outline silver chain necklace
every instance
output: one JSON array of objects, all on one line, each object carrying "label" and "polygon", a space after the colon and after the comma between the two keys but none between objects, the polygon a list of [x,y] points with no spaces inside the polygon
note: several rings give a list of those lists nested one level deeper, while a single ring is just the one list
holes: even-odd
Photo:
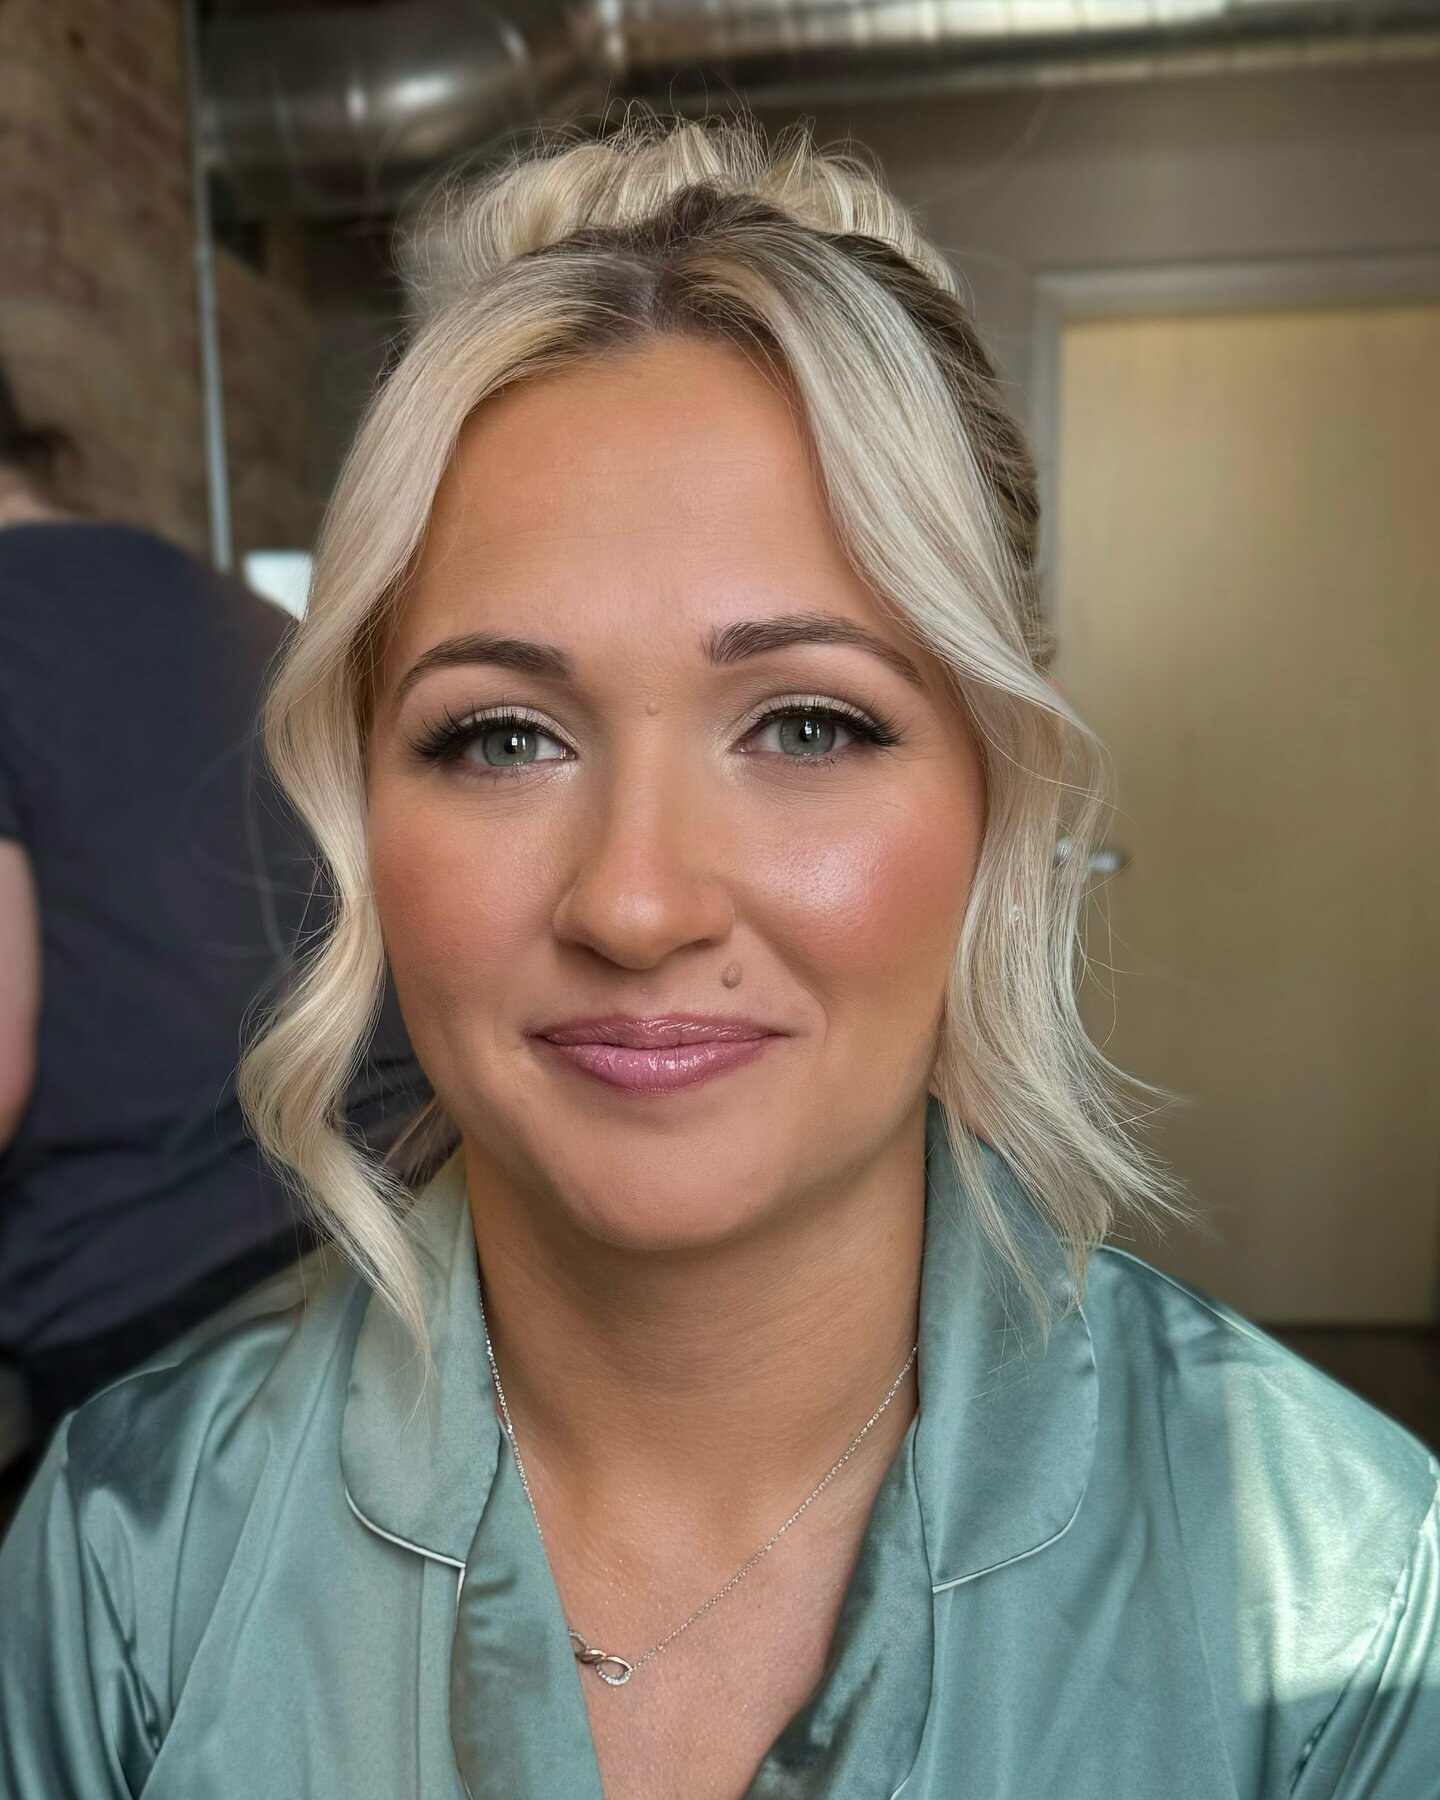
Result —
[{"label": "silver chain necklace", "polygon": [[[819,1496],[855,1452],[896,1395],[918,1354],[917,1342],[880,1405],[853,1438],[847,1448],[808,1497],[775,1532],[720,1589],[658,1642],[633,1661],[597,1649],[572,1627],[567,1628],[577,1662],[590,1667],[610,1687],[624,1686],[635,1672],[667,1648],[679,1636],[732,1591],[740,1583]],[[481,1300],[481,1317],[487,1353],[505,1432],[515,1459],[516,1467],[543,1548],[544,1535],[518,1447]]]}]

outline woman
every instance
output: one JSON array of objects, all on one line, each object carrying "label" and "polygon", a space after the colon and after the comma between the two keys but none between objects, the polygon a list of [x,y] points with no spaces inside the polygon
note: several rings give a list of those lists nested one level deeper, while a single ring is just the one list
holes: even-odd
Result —
[{"label": "woman", "polygon": [[[1078,1027],[1070,982],[1077,907],[1097,811],[1097,752],[1047,680],[1033,593],[1033,472],[946,266],[862,165],[788,138],[635,119],[614,139],[517,160],[423,241],[425,322],[370,410],[332,505],[308,616],[273,697],[272,755],[333,866],[343,899],[335,929],[245,1072],[250,1115],[354,1267],[112,1387],[68,1419],[0,1561],[5,1794],[518,1799],[806,1797],[1415,1796],[1440,1792],[1438,1467],[1407,1434],[1226,1311],[1099,1241],[1117,1218],[1172,1203],[1122,1128],[1110,1071]],[[417,1195],[361,1158],[331,1121],[388,965],[437,1104],[419,1128],[444,1161]]]},{"label": "woman", "polygon": [[[20,419],[0,368],[0,1375],[12,1364],[27,1400],[23,1425],[8,1432],[0,1397],[0,1471],[30,1440],[35,1461],[62,1414],[312,1245],[283,1180],[256,1155],[235,1090],[236,1046],[259,995],[273,994],[322,911],[312,852],[265,774],[255,737],[257,707],[289,622],[280,610],[151,532],[62,509],[50,465],[64,438]],[[388,1142],[386,1110],[421,1087],[392,1008],[347,1102],[350,1121],[373,1145]],[[56,722],[84,718],[83,732]]]}]

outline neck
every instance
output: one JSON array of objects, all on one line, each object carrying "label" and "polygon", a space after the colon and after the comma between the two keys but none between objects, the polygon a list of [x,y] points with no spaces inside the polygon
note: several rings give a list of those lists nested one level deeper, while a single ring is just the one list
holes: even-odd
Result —
[{"label": "neck", "polygon": [[46,499],[28,479],[18,472],[0,468],[0,528],[15,524],[56,522],[71,516]]},{"label": "neck", "polygon": [[[540,1504],[596,1516],[643,1517],[659,1504],[700,1531],[744,1541],[765,1535],[815,1485],[880,1405],[916,1342],[924,1219],[924,1106],[873,1162],[822,1194],[801,1199],[744,1242],[669,1257],[625,1251],[566,1230],[564,1221],[497,1183],[494,1166],[467,1141],[466,1158],[490,1335],[523,1461]],[[914,1413],[918,1383],[913,1365],[865,1443],[865,1461],[883,1469]]]}]

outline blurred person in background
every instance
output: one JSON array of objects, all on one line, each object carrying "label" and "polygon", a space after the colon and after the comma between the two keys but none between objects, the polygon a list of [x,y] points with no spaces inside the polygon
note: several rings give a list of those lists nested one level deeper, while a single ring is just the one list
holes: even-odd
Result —
[{"label": "blurred person in background", "polygon": [[[29,1419],[11,1402],[10,1455],[24,1436],[36,1451],[65,1410],[316,1243],[283,1183],[261,1159],[240,1116],[233,1083],[243,1023],[317,924],[316,870],[307,840],[268,777],[256,738],[258,696],[289,621],[279,609],[147,530],[85,519],[61,506],[50,481],[60,436],[26,426],[0,372],[0,1364],[19,1376]],[[403,1031],[390,1011],[351,1099],[350,1122],[374,1143],[383,1141],[395,1094],[416,1079]]]}]

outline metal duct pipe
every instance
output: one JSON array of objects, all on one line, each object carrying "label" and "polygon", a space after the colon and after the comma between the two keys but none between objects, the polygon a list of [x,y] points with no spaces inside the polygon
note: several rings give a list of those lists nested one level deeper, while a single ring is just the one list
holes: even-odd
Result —
[{"label": "metal duct pipe", "polygon": [[350,214],[388,211],[424,173],[545,107],[575,79],[589,85],[582,38],[564,0],[520,0],[512,12],[455,0],[391,0],[390,4],[213,20],[203,39],[204,141],[208,167],[226,179],[243,211],[253,216]]},{"label": "metal duct pipe", "polygon": [[800,104],[904,92],[1154,72],[1173,61],[1184,67],[1440,52],[1440,0],[511,0],[503,12],[485,0],[391,0],[386,4],[216,20],[207,27],[203,46],[205,156],[250,217],[392,212],[432,170],[467,152],[482,154],[516,125],[595,108],[608,96],[652,94],[681,111],[706,79],[741,90],[752,104]]}]

